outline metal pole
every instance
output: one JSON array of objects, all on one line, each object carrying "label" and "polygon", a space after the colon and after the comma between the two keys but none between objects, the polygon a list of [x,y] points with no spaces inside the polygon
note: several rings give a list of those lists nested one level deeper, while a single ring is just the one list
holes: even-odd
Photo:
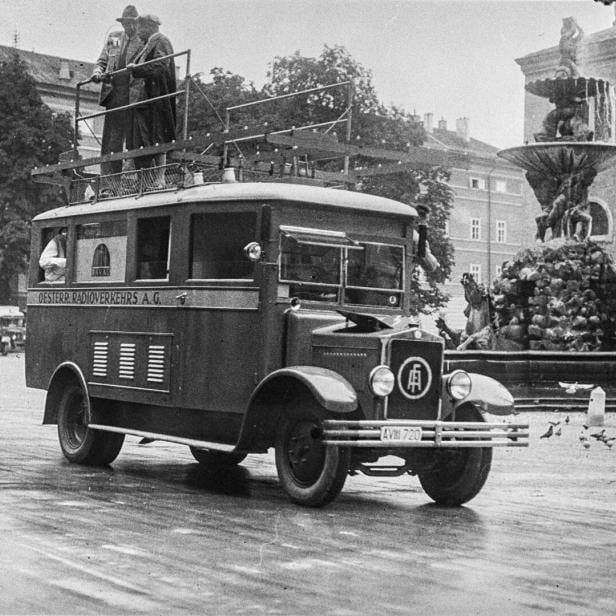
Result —
[{"label": "metal pole", "polygon": [[226,111],[236,110],[242,108],[268,103],[274,101],[319,91],[321,91],[337,87],[341,87],[353,83],[349,81],[343,81],[345,82],[340,82],[323,86],[312,88],[287,94],[280,95],[269,98],[237,105],[228,107]]},{"label": "metal pole", "polygon": [[189,102],[189,87],[191,79],[190,72],[190,49],[187,53],[186,66],[186,73],[184,90],[185,94],[184,118],[183,127],[182,137],[185,141],[188,137],[188,124]]},{"label": "metal pole", "polygon": [[[354,93],[353,83],[350,82],[347,89],[347,109],[346,138],[346,142],[350,143],[352,135],[352,108]],[[349,157],[347,154],[344,158],[344,175],[348,176],[349,170]]]},{"label": "metal pole", "polygon": [[85,120],[109,114],[110,113],[121,111],[137,107],[145,106],[153,102],[178,96],[185,93],[185,90],[178,90],[171,93],[162,95],[122,106],[80,117],[79,120]]},{"label": "metal pole", "polygon": [[[230,108],[225,109],[225,133],[229,134],[230,128]],[[223,145],[223,167],[226,167],[227,163],[228,151],[228,142],[226,139]]]}]

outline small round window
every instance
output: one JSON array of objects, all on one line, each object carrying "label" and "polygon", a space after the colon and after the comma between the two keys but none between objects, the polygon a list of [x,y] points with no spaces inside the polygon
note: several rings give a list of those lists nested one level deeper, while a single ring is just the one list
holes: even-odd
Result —
[{"label": "small round window", "polygon": [[92,278],[101,277],[106,277],[110,276],[110,254],[106,244],[99,244],[94,252],[92,264]]}]

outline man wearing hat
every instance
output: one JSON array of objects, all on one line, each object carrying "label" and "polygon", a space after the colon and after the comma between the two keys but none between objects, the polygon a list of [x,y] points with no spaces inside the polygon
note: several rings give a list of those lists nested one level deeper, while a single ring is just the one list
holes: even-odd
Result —
[{"label": "man wearing hat", "polygon": [[[143,43],[136,30],[137,10],[133,5],[128,5],[124,10],[121,17],[116,20],[121,23],[123,29],[118,42],[108,40],[97,61],[91,79],[96,83],[102,82],[99,104],[105,107],[109,110],[127,105],[129,101],[129,88],[131,76],[129,71],[113,75],[110,73],[126,68],[128,63],[133,62],[143,47]],[[122,152],[125,141],[128,149],[132,149],[132,145],[129,141],[129,129],[132,122],[132,110],[108,113],[104,118],[104,123],[101,150],[101,156],[113,152]],[[120,173],[122,169],[122,161],[118,160],[101,164],[101,171],[102,175]]]},{"label": "man wearing hat", "polygon": [[[176,91],[175,63],[172,58],[143,65],[148,62],[174,53],[172,45],[168,38],[159,32],[160,19],[153,15],[142,15],[137,18],[137,33],[145,45],[132,63],[128,65],[135,80],[135,86],[143,78],[143,88],[131,87],[131,103],[154,98]],[[176,101],[174,96],[135,108],[131,140],[135,148],[171,142],[176,136]],[[135,165],[137,169],[148,167],[153,163],[158,166],[165,164],[165,154],[154,157],[146,156],[135,159]]]}]

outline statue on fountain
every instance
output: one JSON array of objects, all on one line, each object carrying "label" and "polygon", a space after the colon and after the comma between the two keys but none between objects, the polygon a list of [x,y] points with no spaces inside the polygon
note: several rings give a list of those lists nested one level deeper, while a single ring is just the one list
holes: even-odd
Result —
[{"label": "statue on fountain", "polygon": [[584,32],[573,17],[567,17],[563,19],[563,24],[560,31],[561,37],[559,43],[560,61],[560,65],[556,72],[556,78],[577,78],[581,76],[577,64],[577,53],[578,45],[584,36]]},{"label": "statue on fountain", "polygon": [[[575,82],[571,85],[564,81],[554,84],[548,95],[549,100],[556,107],[548,113],[543,121],[542,132],[534,134],[536,142],[546,142],[559,140],[592,141],[593,135],[584,119],[586,108],[584,95],[577,88]],[[554,80],[576,80],[580,78],[580,74],[577,64],[577,48],[583,37],[583,32],[573,17],[563,18],[559,47],[560,53],[560,63],[555,73]]]},{"label": "statue on fountain", "polygon": [[541,242],[545,241],[546,231],[550,229],[552,238],[562,237],[571,238],[577,241],[583,241],[590,236],[592,225],[588,195],[588,190],[598,172],[591,166],[580,170],[576,173],[565,175],[560,183],[556,183],[553,178],[526,177],[533,188],[544,213],[536,219],[537,227],[536,239]]}]

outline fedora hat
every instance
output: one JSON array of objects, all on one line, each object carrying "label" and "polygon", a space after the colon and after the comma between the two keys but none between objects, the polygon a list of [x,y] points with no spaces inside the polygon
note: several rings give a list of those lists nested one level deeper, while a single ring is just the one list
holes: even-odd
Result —
[{"label": "fedora hat", "polygon": [[143,14],[145,15],[140,15],[137,19],[138,24],[139,23],[147,23],[154,24],[160,26],[161,22],[159,18],[155,15],[149,14]]},{"label": "fedora hat", "polygon": [[119,22],[128,21],[132,21],[138,18],[138,13],[134,5],[127,5],[124,9],[121,17],[115,20]]}]

